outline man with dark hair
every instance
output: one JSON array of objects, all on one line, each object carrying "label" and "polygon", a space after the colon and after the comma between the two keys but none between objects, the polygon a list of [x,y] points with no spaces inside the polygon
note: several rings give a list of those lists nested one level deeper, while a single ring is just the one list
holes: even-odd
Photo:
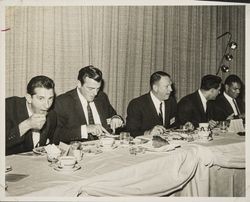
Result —
[{"label": "man with dark hair", "polygon": [[224,85],[224,92],[216,98],[214,108],[214,114],[215,120],[221,121],[225,120],[229,120],[235,118],[245,118],[245,108],[244,103],[240,98],[241,89],[243,85],[243,84],[240,78],[236,75],[233,74],[228,76],[225,80]]},{"label": "man with dark hair", "polygon": [[31,151],[34,147],[39,146],[43,146],[48,143],[52,143],[54,131],[56,127],[56,116],[54,111],[49,111],[54,99],[54,82],[49,78],[45,76],[37,76],[32,78],[29,82],[27,86],[27,93],[25,97],[12,97],[6,98],[6,155]]},{"label": "man with dark hair", "polygon": [[100,90],[103,81],[102,76],[102,72],[97,68],[90,65],[83,68],[79,71],[77,88],[69,91],[57,97],[55,103],[55,110],[57,113],[58,122],[54,140],[55,144],[59,144],[60,140],[66,143],[77,140],[82,141],[90,140],[94,140],[105,133],[108,135],[110,127],[115,133],[115,129],[120,127],[123,125],[123,121],[121,117],[117,115],[113,107],[112,107],[106,94]]},{"label": "man with dark hair", "polygon": [[150,80],[150,92],[134,99],[130,101],[127,109],[126,128],[131,134],[134,137],[142,135],[149,135],[151,136],[164,133],[167,128],[174,126],[177,107],[176,99],[170,95],[172,91],[172,82],[169,74],[165,72],[161,71],[157,71],[151,75]]},{"label": "man with dark hair", "polygon": [[178,109],[178,123],[181,125],[188,126],[188,128],[198,127],[199,123],[205,122],[209,122],[210,127],[214,127],[217,123],[212,118],[212,112],[211,110],[212,100],[215,100],[220,91],[221,85],[221,81],[222,81],[220,77],[213,75],[205,75],[202,79],[200,89],[191,94],[187,95],[180,100],[177,107]]}]

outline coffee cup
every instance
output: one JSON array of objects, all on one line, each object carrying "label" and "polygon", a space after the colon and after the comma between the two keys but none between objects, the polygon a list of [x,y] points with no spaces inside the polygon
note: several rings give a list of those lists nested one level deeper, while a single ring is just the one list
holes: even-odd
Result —
[{"label": "coffee cup", "polygon": [[76,158],[73,156],[64,156],[60,157],[59,161],[62,168],[69,169],[71,169],[75,166],[76,162]]},{"label": "coffee cup", "polygon": [[207,131],[209,126],[209,123],[199,123],[199,130],[201,131],[205,130],[203,131]]}]

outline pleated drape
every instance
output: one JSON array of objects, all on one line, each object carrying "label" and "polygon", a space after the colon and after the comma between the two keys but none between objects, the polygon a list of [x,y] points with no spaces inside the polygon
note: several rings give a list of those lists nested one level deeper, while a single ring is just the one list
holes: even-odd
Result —
[{"label": "pleated drape", "polygon": [[[216,41],[216,37],[227,31],[231,32],[234,40],[238,43],[238,49],[232,52],[234,58],[230,65],[231,73],[235,73],[245,80],[245,7],[241,6],[81,6],[70,7],[66,6],[52,7],[48,6],[40,7],[11,6],[6,8],[6,27],[12,28],[5,33],[6,43],[6,76],[6,97],[15,95],[20,96],[24,95],[27,83],[33,76],[43,74],[52,78],[56,84],[56,93],[60,94],[76,87],[77,75],[80,68],[90,64],[100,68],[103,72],[105,83],[104,90],[108,95],[112,104],[119,114],[126,116],[126,107],[131,99],[149,91],[149,77],[154,71],[161,70],[168,72],[171,76],[175,84],[177,100],[200,87],[200,77],[206,74],[215,74],[227,42],[227,36]],[[218,74],[224,78],[230,73],[223,74]]]}]

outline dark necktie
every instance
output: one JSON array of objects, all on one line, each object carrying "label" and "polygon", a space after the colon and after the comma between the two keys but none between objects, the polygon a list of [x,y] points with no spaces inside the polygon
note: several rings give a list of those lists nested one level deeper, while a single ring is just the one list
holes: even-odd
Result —
[{"label": "dark necktie", "polygon": [[233,99],[234,104],[238,114],[236,115],[240,115],[240,111],[238,107],[237,103],[235,99]]},{"label": "dark necktie", "polygon": [[94,120],[93,115],[91,108],[89,104],[89,101],[87,105],[87,109],[88,115],[89,125],[92,124],[94,124]]},{"label": "dark necktie", "polygon": [[163,124],[163,119],[162,106],[162,102],[160,103],[159,112],[159,117],[162,124]]}]

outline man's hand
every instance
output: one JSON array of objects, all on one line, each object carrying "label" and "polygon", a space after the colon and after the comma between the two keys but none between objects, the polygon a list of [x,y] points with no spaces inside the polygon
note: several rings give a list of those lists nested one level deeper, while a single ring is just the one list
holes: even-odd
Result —
[{"label": "man's hand", "polygon": [[86,126],[87,132],[88,133],[90,133],[95,136],[99,137],[105,133],[108,134],[110,133],[100,124],[95,124],[93,125],[88,125]]},{"label": "man's hand", "polygon": [[220,123],[217,121],[211,120],[210,119],[209,124],[210,129],[212,129],[218,125],[216,124]]},{"label": "man's hand", "polygon": [[154,128],[150,130],[149,133],[150,136],[159,135],[163,134],[164,133],[168,131],[165,129],[166,128],[161,125],[157,125],[153,127]]},{"label": "man's hand", "polygon": [[230,120],[234,119],[234,113],[230,114],[226,119],[226,120]]},{"label": "man's hand", "polygon": [[30,129],[34,129],[39,130],[42,128],[46,121],[46,115],[44,114],[34,114],[27,119],[28,126],[29,124]]},{"label": "man's hand", "polygon": [[190,122],[186,122],[183,127],[184,130],[193,131],[194,129],[194,125]]},{"label": "man's hand", "polygon": [[110,122],[110,128],[111,128],[113,133],[115,133],[115,129],[120,127],[123,126],[123,120],[122,119],[118,117],[115,117],[111,119]]},{"label": "man's hand", "polygon": [[19,124],[19,128],[20,134],[21,136],[25,134],[25,133],[31,129],[40,130],[44,125],[46,121],[46,114],[33,114],[33,115]]}]

